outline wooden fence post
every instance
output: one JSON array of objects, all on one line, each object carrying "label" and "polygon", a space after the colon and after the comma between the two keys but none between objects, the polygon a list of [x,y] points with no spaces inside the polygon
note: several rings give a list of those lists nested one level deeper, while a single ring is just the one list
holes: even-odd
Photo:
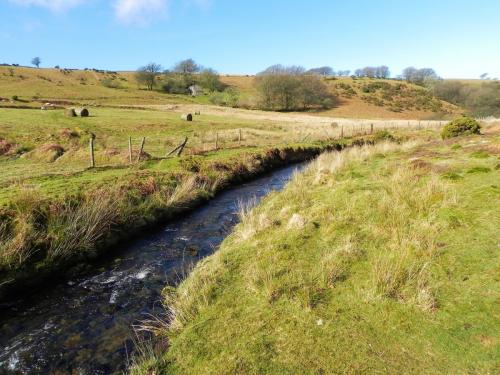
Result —
[{"label": "wooden fence post", "polygon": [[370,134],[373,134],[374,129],[374,125],[375,124],[371,123],[370,128]]},{"label": "wooden fence post", "polygon": [[137,162],[139,162],[141,158],[143,152],[145,141],[145,139],[147,138],[143,137],[141,143],[140,149],[137,157]]},{"label": "wooden fence post", "polygon": [[90,165],[93,169],[95,166],[94,149],[94,139],[91,135],[89,143],[90,153]]},{"label": "wooden fence post", "polygon": [[344,128],[342,124],[341,129],[341,138],[345,137],[344,136]]},{"label": "wooden fence post", "polygon": [[240,127],[239,132],[239,136],[238,140],[239,142],[239,147],[241,147],[242,137],[242,131]]},{"label": "wooden fence post", "polygon": [[218,132],[216,132],[215,146],[215,150],[218,150]]},{"label": "wooden fence post", "polygon": [[176,155],[178,158],[181,154],[188,141],[188,137],[185,137],[184,141],[182,143],[179,147],[177,151]]},{"label": "wooden fence post", "polygon": [[129,162],[132,163],[132,141],[131,137],[129,137],[128,142],[129,159]]}]

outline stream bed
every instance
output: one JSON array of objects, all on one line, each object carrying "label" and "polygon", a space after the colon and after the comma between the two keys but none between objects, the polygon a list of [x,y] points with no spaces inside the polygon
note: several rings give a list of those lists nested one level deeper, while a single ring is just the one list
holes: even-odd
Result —
[{"label": "stream bed", "polygon": [[159,314],[163,312],[160,293],[165,285],[175,285],[182,280],[197,261],[213,253],[238,221],[237,211],[239,203],[257,202],[271,191],[282,189],[294,172],[304,165],[292,165],[221,193],[203,206],[171,223],[161,226],[157,230],[148,232],[144,236],[121,246],[113,251],[115,258],[106,260],[94,267],[92,272],[53,286],[15,303],[0,307],[0,374],[111,374],[126,371],[128,361],[134,348],[132,325],[148,318],[149,314]]}]

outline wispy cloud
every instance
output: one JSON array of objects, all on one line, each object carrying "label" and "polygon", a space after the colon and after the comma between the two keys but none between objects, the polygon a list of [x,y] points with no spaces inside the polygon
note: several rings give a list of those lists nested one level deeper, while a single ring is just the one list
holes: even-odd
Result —
[{"label": "wispy cloud", "polygon": [[115,0],[114,7],[116,17],[122,22],[128,24],[139,24],[144,25],[156,20],[164,18],[168,15],[168,9],[170,4],[170,0]]},{"label": "wispy cloud", "polygon": [[76,6],[81,4],[85,2],[84,0],[8,0],[13,3],[25,6],[35,6],[47,8],[53,11],[62,11]]},{"label": "wispy cloud", "polygon": [[[136,25],[147,25],[151,23],[168,17],[171,5],[175,2],[206,9],[211,5],[212,0],[110,0],[101,0],[101,4],[111,4],[116,18],[121,22],[125,24]],[[24,6],[35,6],[50,9],[51,11],[60,12],[96,0],[7,0],[12,3]]]}]

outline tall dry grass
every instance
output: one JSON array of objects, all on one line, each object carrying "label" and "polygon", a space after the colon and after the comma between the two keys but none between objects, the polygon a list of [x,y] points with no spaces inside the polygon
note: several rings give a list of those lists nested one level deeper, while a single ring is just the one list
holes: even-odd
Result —
[{"label": "tall dry grass", "polygon": [[20,190],[18,195],[11,205],[14,216],[11,213],[2,215],[0,225],[0,268],[8,268],[15,267],[24,263],[32,256],[35,250],[33,245],[40,233],[40,226],[39,224],[41,213],[39,209],[42,203],[42,199],[35,189],[24,188]]},{"label": "tall dry grass", "polygon": [[384,249],[376,253],[372,259],[372,292],[375,297],[393,297],[414,304],[426,310],[431,310],[437,304],[433,297],[433,288],[430,270],[438,254],[438,246],[437,239],[440,232],[444,229],[443,224],[438,217],[440,210],[457,204],[457,196],[451,185],[431,172],[424,180],[422,176],[422,171],[414,167],[402,166],[393,170],[389,178],[384,181],[383,189],[378,195],[376,210],[380,218],[375,225],[370,225],[373,236],[384,241]]},{"label": "tall dry grass", "polygon": [[54,206],[53,209],[55,214],[51,215],[47,223],[46,235],[49,239],[49,247],[47,257],[50,259],[62,259],[77,255],[75,252],[87,252],[94,249],[97,242],[107,234],[120,215],[119,208],[114,195],[105,190],[98,190],[92,194],[88,194],[77,207],[65,206],[60,207]]}]

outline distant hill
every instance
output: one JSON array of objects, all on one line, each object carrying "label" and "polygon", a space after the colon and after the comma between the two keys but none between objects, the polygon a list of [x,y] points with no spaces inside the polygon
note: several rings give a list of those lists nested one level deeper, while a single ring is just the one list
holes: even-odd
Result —
[{"label": "distant hill", "polygon": [[[68,105],[75,103],[102,105],[139,105],[185,103],[209,104],[208,95],[194,98],[187,95],[175,95],[157,91],[148,91],[138,87],[134,79],[134,72],[118,72],[93,70],[43,69],[23,67],[0,66],[0,106],[16,106],[39,107],[44,101]],[[368,118],[437,119],[455,116],[462,111],[459,107],[438,99],[426,89],[418,86],[394,80],[338,78],[325,78],[325,81],[338,100],[334,108],[314,114],[341,117]],[[240,106],[251,108],[257,103],[257,93],[253,85],[254,76],[245,76],[221,75],[221,81],[240,92]],[[13,96],[18,99],[13,101]]]}]

